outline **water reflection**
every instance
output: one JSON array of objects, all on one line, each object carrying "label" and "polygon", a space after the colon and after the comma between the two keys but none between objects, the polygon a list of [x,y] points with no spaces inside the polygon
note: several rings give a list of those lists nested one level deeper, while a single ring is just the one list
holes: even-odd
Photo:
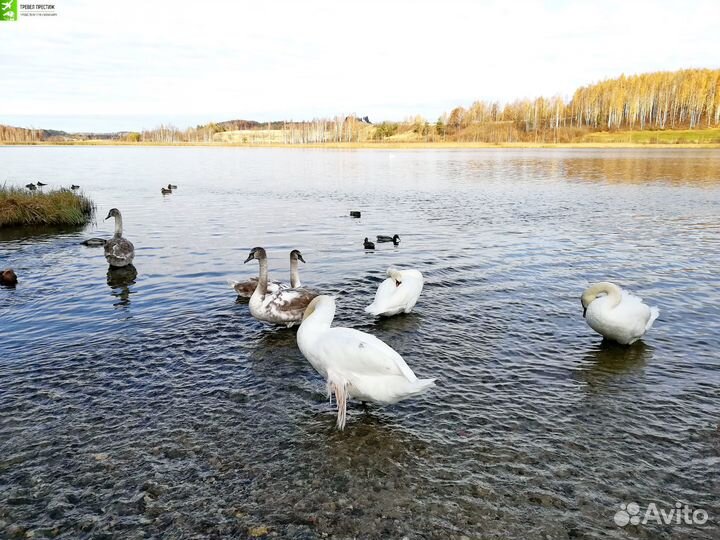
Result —
[{"label": "water reflection", "polygon": [[123,267],[108,267],[107,276],[107,283],[111,290],[111,295],[119,300],[113,306],[126,306],[130,304],[130,297],[131,293],[130,286],[135,284],[137,276],[137,270],[133,264]]},{"label": "water reflection", "polygon": [[69,226],[57,226],[38,225],[34,226],[29,226],[5,228],[0,228],[0,242],[7,242],[27,240],[38,241],[52,238],[61,235],[73,235],[79,233],[86,227],[85,225]]},{"label": "water reflection", "polygon": [[[280,326],[272,326],[268,324],[259,322],[258,324],[262,324],[264,327],[259,337],[256,341],[255,352],[261,357],[266,355],[271,356],[277,354],[278,349],[283,348],[294,348],[296,345],[296,336],[298,328],[296,325],[291,328]],[[249,317],[249,309],[247,314]]]},{"label": "water reflection", "polygon": [[420,329],[424,317],[415,311],[408,314],[401,314],[391,317],[381,317],[375,318],[373,326],[377,329],[398,334],[405,333],[414,334]]},{"label": "water reflection", "polygon": [[603,338],[598,344],[584,356],[583,361],[585,366],[582,372],[582,379],[592,387],[602,387],[610,381],[640,374],[644,369],[653,356],[653,347],[640,340],[631,345],[623,345]]},{"label": "water reflection", "polygon": [[681,159],[675,155],[660,155],[655,159],[648,159],[646,154],[625,153],[613,158],[602,155],[563,160],[562,165],[562,175],[566,178],[608,182],[615,183],[646,183],[659,181],[680,184],[715,185],[720,177],[720,161],[716,153],[708,155],[712,159]]}]

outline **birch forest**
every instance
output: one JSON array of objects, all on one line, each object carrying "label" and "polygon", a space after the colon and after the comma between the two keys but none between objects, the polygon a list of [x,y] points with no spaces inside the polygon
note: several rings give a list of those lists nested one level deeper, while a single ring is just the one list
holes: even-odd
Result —
[{"label": "birch forest", "polygon": [[[448,141],[502,143],[527,142],[580,142],[589,134],[601,132],[667,130],[695,130],[720,127],[720,69],[687,69],[673,72],[658,72],[619,77],[578,88],[568,100],[560,96],[519,99],[508,103],[477,101],[466,107],[458,106],[435,120],[416,116],[400,122],[371,123],[368,117],[346,114],[306,121],[281,121],[268,123],[240,120],[206,124],[187,129],[164,125],[136,132],[110,134],[107,138],[130,142],[169,143],[312,144],[382,141],[433,142]],[[82,135],[12,127],[0,125],[0,142],[23,142],[96,139],[104,137],[89,134]]]}]

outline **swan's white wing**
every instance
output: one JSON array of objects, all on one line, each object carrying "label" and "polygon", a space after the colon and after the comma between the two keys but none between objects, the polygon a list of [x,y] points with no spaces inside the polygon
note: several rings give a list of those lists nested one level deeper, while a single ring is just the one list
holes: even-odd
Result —
[{"label": "swan's white wing", "polygon": [[643,327],[651,317],[651,311],[649,306],[643,302],[641,298],[627,291],[623,290],[621,292],[621,302],[615,309],[619,316],[629,319],[637,319],[642,321]]},{"label": "swan's white wing", "polygon": [[402,304],[407,305],[416,303],[421,293],[423,286],[423,279],[414,275],[404,277],[402,283],[397,288],[396,294]]},{"label": "swan's white wing", "polygon": [[374,315],[379,315],[391,311],[396,304],[393,298],[397,288],[397,281],[390,277],[380,283],[373,302],[368,306],[363,310]]},{"label": "swan's white wing", "polygon": [[369,375],[401,375],[411,382],[417,381],[417,377],[398,353],[389,346],[371,334],[348,328],[332,328],[322,333],[318,339],[315,346],[329,369]]},{"label": "swan's white wing", "polygon": [[375,303],[380,303],[388,300],[394,294],[397,287],[396,281],[392,278],[387,278],[379,285],[375,297]]},{"label": "swan's white wing", "polygon": [[642,298],[636,295],[635,294],[623,289],[621,289],[621,301],[623,302],[627,301],[628,302],[642,303]]}]

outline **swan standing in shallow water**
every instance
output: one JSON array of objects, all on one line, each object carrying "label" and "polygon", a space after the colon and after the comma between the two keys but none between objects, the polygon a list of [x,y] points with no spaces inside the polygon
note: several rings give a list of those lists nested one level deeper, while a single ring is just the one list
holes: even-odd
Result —
[{"label": "swan standing in shallow water", "polygon": [[[229,281],[230,285],[240,297],[246,298],[250,298],[257,287],[259,278],[251,278],[244,281]],[[290,252],[290,275],[291,273],[290,284],[290,288],[298,288],[302,286],[299,275],[298,264],[298,260],[306,263],[300,251],[295,249]],[[274,293],[281,289],[288,289],[287,284],[277,281],[268,281],[267,288],[267,293]]]},{"label": "swan standing in shallow water", "polygon": [[343,430],[346,422],[347,399],[351,397],[359,400],[384,404],[391,404],[424,392],[434,385],[435,379],[418,379],[400,355],[389,346],[371,334],[348,328],[337,327],[331,328],[335,313],[335,301],[333,297],[322,295],[312,300],[305,311],[297,336],[298,347],[309,362],[327,381],[328,396],[334,394],[338,410],[336,427]]},{"label": "swan standing in shallow water", "polygon": [[125,267],[132,263],[134,256],[134,248],[133,244],[122,236],[123,226],[121,213],[118,209],[114,208],[109,211],[105,221],[111,217],[115,217],[115,233],[113,237],[105,243],[104,250],[105,256],[110,266],[115,267]]},{"label": "swan standing in shallow water", "polygon": [[642,299],[623,290],[615,284],[608,282],[601,282],[591,286],[585,290],[581,297],[584,318],[589,326],[598,333],[621,344],[632,344],[643,336],[651,327],[659,315],[659,309],[645,304]]},{"label": "swan standing in shallow water", "polygon": [[387,269],[388,278],[379,285],[373,303],[365,308],[366,312],[374,315],[391,316],[404,312],[409,313],[413,308],[418,300],[423,288],[423,276],[418,270],[401,270],[391,267]]},{"label": "swan standing in shallow water", "polygon": [[[283,324],[290,327],[297,323],[301,322],[305,309],[312,299],[317,296],[318,292],[300,287],[280,289],[273,293],[268,293],[268,281],[267,256],[263,247],[255,247],[251,251],[245,262],[255,259],[259,261],[259,277],[257,286],[250,298],[249,306],[250,312],[256,319],[275,324]],[[293,277],[297,278],[297,266]]]}]

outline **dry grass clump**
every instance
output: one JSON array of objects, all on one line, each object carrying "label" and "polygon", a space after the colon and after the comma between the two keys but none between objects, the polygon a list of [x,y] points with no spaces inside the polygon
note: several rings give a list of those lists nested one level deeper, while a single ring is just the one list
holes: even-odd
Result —
[{"label": "dry grass clump", "polygon": [[65,188],[45,191],[30,191],[24,188],[10,187],[3,185],[0,189],[0,228],[18,226],[49,225],[83,225],[92,219],[96,208],[94,203],[84,195]]}]

